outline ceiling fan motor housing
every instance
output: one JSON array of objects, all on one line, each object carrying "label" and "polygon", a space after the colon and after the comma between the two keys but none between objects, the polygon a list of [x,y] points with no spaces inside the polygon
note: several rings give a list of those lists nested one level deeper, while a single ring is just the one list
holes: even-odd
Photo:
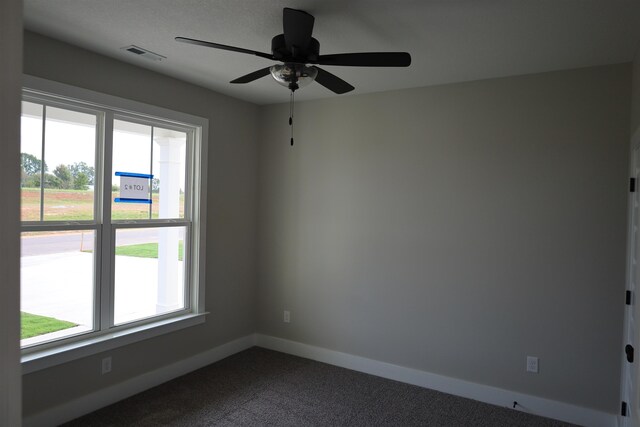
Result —
[{"label": "ceiling fan motor housing", "polygon": [[319,44],[318,40],[312,37],[307,46],[291,46],[291,50],[287,47],[284,34],[280,34],[272,38],[271,48],[274,59],[286,62],[292,62],[304,64],[317,61],[319,56]]}]

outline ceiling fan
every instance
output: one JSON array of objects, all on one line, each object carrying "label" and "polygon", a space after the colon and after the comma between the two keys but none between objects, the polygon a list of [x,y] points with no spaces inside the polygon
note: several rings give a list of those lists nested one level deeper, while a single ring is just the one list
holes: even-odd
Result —
[{"label": "ceiling fan", "polygon": [[411,62],[411,54],[404,52],[385,52],[351,53],[319,55],[319,41],[312,37],[314,22],[314,17],[310,14],[303,11],[284,7],[283,14],[283,33],[272,38],[271,45],[271,54],[205,41],[182,37],[175,37],[176,41],[213,48],[248,54],[284,63],[263,68],[233,80],[229,83],[248,83],[271,74],[277,82],[290,89],[292,93],[300,87],[315,81],[337,94],[341,94],[354,90],[353,86],[331,73],[316,65],[343,66],[384,67],[408,67]]}]

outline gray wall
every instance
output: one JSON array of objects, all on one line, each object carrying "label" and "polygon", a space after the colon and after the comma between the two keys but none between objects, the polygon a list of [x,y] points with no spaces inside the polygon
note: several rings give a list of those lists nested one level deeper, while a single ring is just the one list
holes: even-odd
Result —
[{"label": "gray wall", "polygon": [[[625,259],[627,166],[630,120],[631,66],[626,64],[357,96],[345,96],[296,104],[296,146],[289,147],[288,104],[260,108],[258,332],[387,362],[614,413],[618,412]],[[527,354],[540,357],[540,374],[524,373]],[[291,309],[291,324],[282,323],[282,309]]]},{"label": "gray wall", "polygon": [[19,295],[19,250],[19,208],[20,203],[19,188],[19,175],[20,95],[22,73],[22,2],[18,0],[3,0],[0,4],[0,80],[0,157],[0,199],[4,205],[0,212],[0,377],[0,426],[19,426],[21,421],[21,384],[19,338],[20,334]]},{"label": "gray wall", "polygon": [[632,135],[640,126],[640,47],[636,53],[633,63],[632,82],[632,96],[631,119],[631,129]]},{"label": "gray wall", "polygon": [[111,351],[114,370],[110,375],[100,376],[99,369],[102,354],[24,376],[24,411],[27,415],[190,356],[255,331],[256,291],[256,233],[257,107],[222,95],[28,32],[25,36],[24,70],[27,74],[208,118],[209,122],[209,144],[208,189],[206,310],[210,312],[205,324]]}]

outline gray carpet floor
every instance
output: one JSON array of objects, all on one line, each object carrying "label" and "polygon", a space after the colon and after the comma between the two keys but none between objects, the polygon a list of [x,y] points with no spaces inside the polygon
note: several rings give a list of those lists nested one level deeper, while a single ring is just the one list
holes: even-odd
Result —
[{"label": "gray carpet floor", "polygon": [[308,426],[545,426],[569,426],[569,424],[434,391],[257,347],[253,347],[218,362],[72,421],[64,426]]}]

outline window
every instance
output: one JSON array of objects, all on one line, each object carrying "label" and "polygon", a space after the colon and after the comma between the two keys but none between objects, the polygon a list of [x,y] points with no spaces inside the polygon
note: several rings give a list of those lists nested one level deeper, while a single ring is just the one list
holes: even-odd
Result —
[{"label": "window", "polygon": [[[23,91],[21,151],[21,252],[21,285],[22,345],[24,355],[59,348],[70,349],[75,343],[88,344],[162,327],[198,317],[202,322],[204,278],[204,230],[205,200],[202,186],[207,147],[201,141],[207,130],[207,120],[105,95],[31,78],[32,87]],[[64,92],[85,95],[81,98],[71,98]],[[129,197],[131,191],[137,191],[135,198]],[[41,87],[58,89],[44,92]]]}]

